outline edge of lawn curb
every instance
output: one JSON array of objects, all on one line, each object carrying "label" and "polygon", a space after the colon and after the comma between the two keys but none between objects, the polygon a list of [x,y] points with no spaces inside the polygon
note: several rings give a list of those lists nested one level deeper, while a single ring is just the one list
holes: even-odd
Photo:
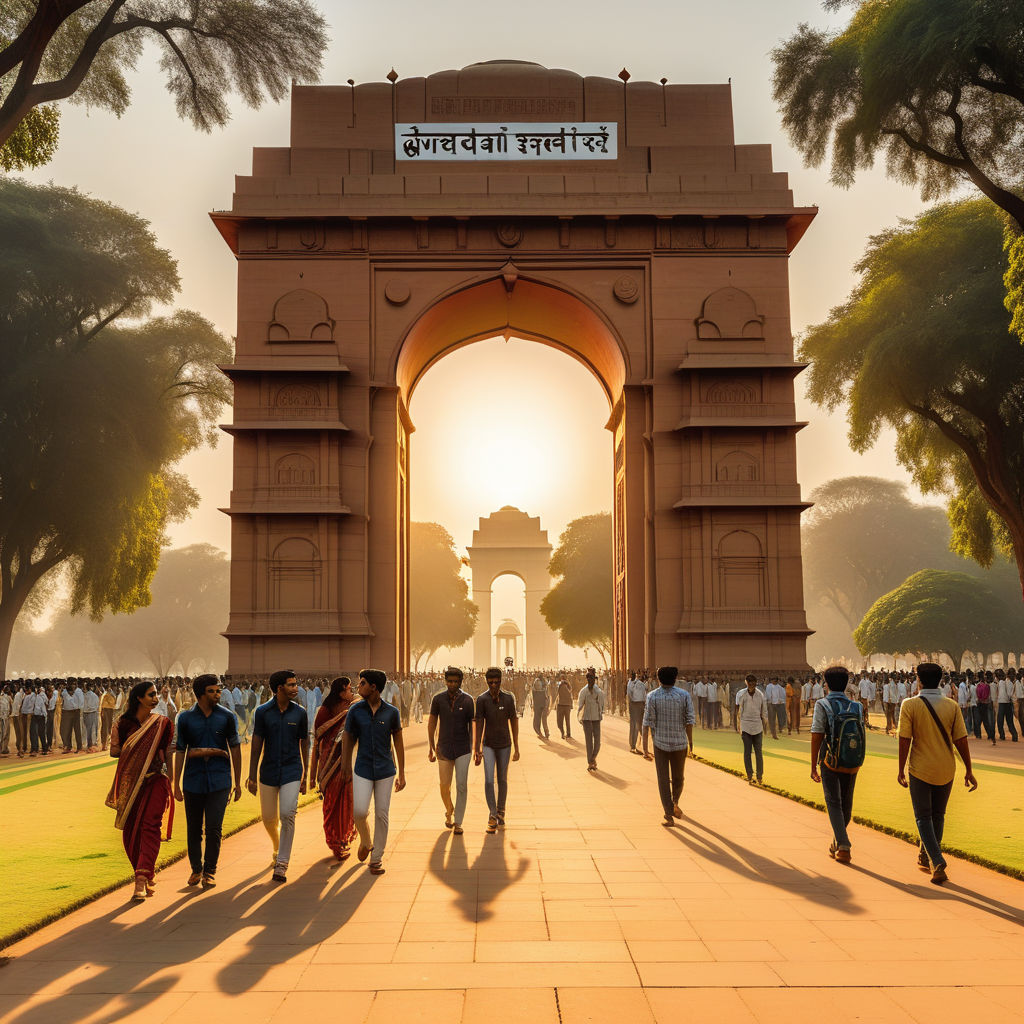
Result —
[{"label": "edge of lawn curb", "polygon": [[[132,874],[126,873],[122,878],[74,899],[59,910],[54,911],[35,921],[10,932],[0,933],[0,951],[26,938],[35,932],[102,897],[113,892],[129,883],[133,878]],[[223,840],[261,821],[259,813],[223,831]],[[157,875],[168,867],[187,857],[187,849],[183,849],[158,861]],[[317,799],[309,793],[305,799],[300,800],[299,809],[312,803]],[[11,959],[0,956],[0,968]]]},{"label": "edge of lawn curb", "polygon": [[[943,845],[944,851],[959,858],[1019,880],[1024,880],[1024,870],[1017,869],[956,847]],[[918,835],[854,814],[853,821],[860,825],[899,839],[918,848],[920,841]],[[825,812],[826,808],[823,802],[806,798],[780,787],[761,783],[759,788],[820,811]],[[706,757],[690,752],[689,758],[707,766],[745,780],[747,775],[743,771],[720,764]]]}]

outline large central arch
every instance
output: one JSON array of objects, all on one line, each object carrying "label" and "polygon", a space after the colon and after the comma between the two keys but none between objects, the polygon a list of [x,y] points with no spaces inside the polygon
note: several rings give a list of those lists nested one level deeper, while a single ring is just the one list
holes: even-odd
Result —
[{"label": "large central arch", "polygon": [[619,669],[674,663],[685,669],[795,670],[805,666],[806,619],[803,611],[795,450],[794,362],[789,318],[788,257],[815,213],[794,205],[785,175],[774,171],[768,146],[735,144],[729,86],[680,86],[590,78],[521,62],[496,62],[414,79],[354,87],[294,87],[290,145],[254,151],[252,174],[237,179],[233,208],[212,217],[238,258],[239,316],[236,359],[226,371],[235,384],[234,456],[231,617],[227,631],[231,672],[265,672],[284,664],[305,671],[333,671],[371,664],[393,671],[408,667],[409,401],[420,378],[444,354],[481,338],[512,334],[561,348],[589,367],[607,395],[614,460],[614,663]]}]

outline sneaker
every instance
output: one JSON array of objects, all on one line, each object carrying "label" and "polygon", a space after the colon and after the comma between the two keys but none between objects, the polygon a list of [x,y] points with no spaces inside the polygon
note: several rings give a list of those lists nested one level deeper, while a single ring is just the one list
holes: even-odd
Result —
[{"label": "sneaker", "polygon": [[929,872],[932,870],[929,858],[925,850],[920,848],[919,851],[917,861],[917,865],[921,871]]},{"label": "sneaker", "polygon": [[283,883],[287,881],[284,869],[280,868],[275,868],[272,877],[272,881],[279,883]]},{"label": "sneaker", "polygon": [[194,886],[199,884],[201,880],[202,876],[200,872],[192,872],[187,882],[187,886]]}]

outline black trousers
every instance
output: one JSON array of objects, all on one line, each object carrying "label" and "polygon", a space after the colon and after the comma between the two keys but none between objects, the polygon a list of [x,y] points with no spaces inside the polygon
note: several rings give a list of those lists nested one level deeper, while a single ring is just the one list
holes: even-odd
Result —
[{"label": "black trousers", "polygon": [[[229,788],[207,793],[183,793],[187,827],[187,846],[190,865],[193,873],[215,875],[221,846],[223,821],[230,794]],[[204,829],[206,842],[205,857],[203,850]]]},{"label": "black trousers", "polygon": [[666,820],[672,818],[674,806],[679,802],[684,784],[684,771],[688,748],[676,751],[665,751],[655,745],[653,749],[659,792]]},{"label": "black trousers", "polygon": [[556,718],[558,729],[563,735],[567,737],[571,736],[570,721],[571,713],[572,709],[571,705],[556,705]]}]

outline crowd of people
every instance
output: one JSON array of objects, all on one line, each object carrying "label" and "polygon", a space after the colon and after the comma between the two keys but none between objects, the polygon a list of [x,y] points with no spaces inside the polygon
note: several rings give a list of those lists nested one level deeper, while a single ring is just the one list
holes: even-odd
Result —
[{"label": "crowd of people", "polygon": [[[946,879],[941,840],[956,751],[966,767],[965,784],[975,789],[967,736],[1018,740],[1015,716],[1024,732],[1024,672],[954,673],[925,662],[914,672],[850,672],[838,666],[799,678],[712,675],[682,680],[672,667],[617,673],[606,671],[467,672],[455,667],[393,680],[377,669],[360,672],[355,689],[349,677],[301,679],[288,670],[245,682],[208,673],[193,679],[45,679],[6,683],[0,690],[0,755],[8,756],[11,735],[19,757],[89,752],[106,749],[119,761],[107,800],[136,874],[135,900],[153,894],[160,841],[170,836],[176,801],[185,807],[191,885],[215,886],[223,818],[230,799],[240,800],[243,788],[259,798],[263,824],[271,840],[273,879],[286,881],[299,797],[311,787],[322,797],[325,843],[338,860],[348,859],[354,846],[373,874],[383,874],[391,795],[405,788],[403,730],[427,717],[428,760],[437,763],[445,827],[463,835],[470,763],[483,764],[488,835],[506,827],[509,763],[520,758],[520,720],[529,709],[536,736],[550,741],[550,712],[562,739],[571,740],[574,719],[583,731],[588,772],[598,772],[602,719],[611,712],[629,719],[629,750],[654,762],[666,827],[680,817],[686,755],[693,750],[693,729],[733,728],[742,738],[745,773],[752,786],[763,782],[763,737],[798,733],[810,717],[812,779],[821,783],[834,837],[829,853],[840,862],[850,861],[849,825],[856,774],[863,763],[871,711],[884,715],[884,732],[899,735],[899,783],[909,787],[921,838],[919,863],[939,884]],[[240,745],[251,739],[248,773],[244,780]]]}]

